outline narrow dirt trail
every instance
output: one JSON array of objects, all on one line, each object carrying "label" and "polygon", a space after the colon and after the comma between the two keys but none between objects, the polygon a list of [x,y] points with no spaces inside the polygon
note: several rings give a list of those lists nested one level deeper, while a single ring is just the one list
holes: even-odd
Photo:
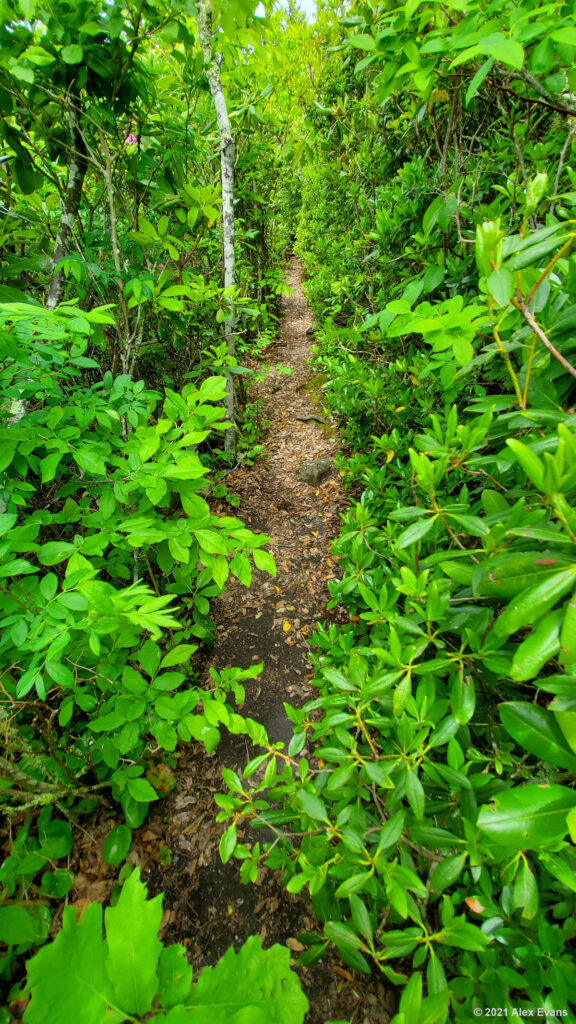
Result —
[{"label": "narrow dirt trail", "polygon": [[[238,468],[226,478],[227,486],[242,499],[237,513],[251,529],[268,534],[277,565],[277,578],[256,570],[250,589],[231,577],[226,591],[212,606],[217,638],[206,654],[205,679],[209,680],[208,667],[247,666],[264,661],[262,675],[246,683],[246,701],[241,711],[265,725],[271,740],[288,742],[293,731],[282,702],[300,706],[316,693],[307,683],[312,670],[308,661],[309,637],[318,619],[327,619],[328,580],[336,574],[336,564],[330,554],[330,541],[338,534],[343,503],[339,474],[332,466],[323,480],[314,486],[297,478],[301,465],[309,460],[332,459],[339,448],[335,429],[307,417],[322,416],[309,391],[310,315],[302,290],[302,267],[293,259],[285,277],[293,292],[284,299],[279,339],[267,350],[265,360],[271,371],[254,389],[263,404],[262,415],[270,421],[265,437],[266,455],[253,466]],[[221,768],[232,767],[240,773],[255,751],[246,738],[225,736],[211,758],[197,744],[180,759],[177,788],[163,804],[150,828],[151,882],[166,891],[165,940],[183,942],[197,967],[214,962],[232,943],[237,949],[249,935],[259,933],[266,946],[278,941],[298,951],[297,934],[316,928],[307,894],[292,897],[282,888],[279,877],[263,868],[255,885],[241,885],[237,860],[222,865],[217,848],[223,827],[215,823],[214,793],[222,791]],[[311,1004],[306,1024],[322,1024],[326,1020],[344,1019],[364,1024],[384,1024],[388,1019],[386,991],[378,979],[354,974],[333,955],[301,975]],[[163,869],[157,862],[159,834],[172,851],[172,863]],[[276,369],[278,364],[294,369],[290,376]]]}]

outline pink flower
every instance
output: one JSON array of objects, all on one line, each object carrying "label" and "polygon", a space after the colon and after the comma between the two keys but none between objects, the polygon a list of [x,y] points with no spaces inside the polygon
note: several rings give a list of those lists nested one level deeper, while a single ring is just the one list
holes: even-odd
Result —
[{"label": "pink flower", "polygon": [[138,142],[137,136],[132,132],[126,136],[124,141],[126,146],[136,146]]}]

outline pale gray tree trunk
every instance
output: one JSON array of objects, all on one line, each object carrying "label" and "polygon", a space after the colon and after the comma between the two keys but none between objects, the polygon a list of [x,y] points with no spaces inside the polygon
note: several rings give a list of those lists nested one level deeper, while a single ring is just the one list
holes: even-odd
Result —
[{"label": "pale gray tree trunk", "polygon": [[53,310],[60,302],[64,288],[65,276],[62,268],[56,269],[59,262],[67,256],[71,248],[75,223],[79,212],[87,166],[87,155],[85,143],[80,126],[81,101],[77,92],[71,88],[68,94],[68,121],[69,151],[66,188],[64,196],[60,221],[56,238],[52,264],[54,268],[46,300],[46,307]]},{"label": "pale gray tree trunk", "polygon": [[[212,52],[212,0],[199,0],[197,20],[198,34],[204,57],[205,70],[214,106],[219,131],[222,195],[222,242],[224,277],[224,288],[231,288],[235,285],[234,212],[234,169],[235,149],[220,72],[220,62],[217,54]],[[234,451],[234,385],[232,373],[227,373],[226,413],[231,425],[225,435],[225,450]],[[235,318],[234,304],[231,303],[229,316],[224,320],[224,332],[229,354],[235,356],[235,338],[234,334]]]}]

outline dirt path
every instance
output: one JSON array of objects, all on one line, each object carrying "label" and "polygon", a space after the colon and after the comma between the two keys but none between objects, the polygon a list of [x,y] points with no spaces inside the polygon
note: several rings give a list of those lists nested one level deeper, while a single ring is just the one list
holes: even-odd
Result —
[{"label": "dirt path", "polygon": [[[264,670],[257,680],[247,682],[244,713],[264,724],[272,741],[288,741],[292,730],[283,708],[284,701],[300,706],[315,693],[309,686],[308,639],[317,620],[326,618],[327,582],[337,571],[328,546],[339,530],[343,502],[339,474],[335,469],[316,487],[298,480],[298,468],[309,459],[333,458],[337,451],[337,432],[305,417],[322,415],[307,387],[311,338],[306,333],[312,322],[301,287],[301,268],[295,259],[290,265],[286,279],[293,291],[284,301],[280,337],[265,356],[271,372],[256,388],[265,405],[263,415],[271,421],[266,433],[266,456],[250,468],[239,468],[226,478],[227,486],[242,499],[238,514],[250,528],[269,534],[277,566],[277,579],[256,571],[249,590],[231,577],[227,591],[213,605],[213,616],[217,626],[215,644],[208,650],[207,667],[246,666],[263,660]],[[241,772],[255,751],[244,737],[226,737],[210,759],[197,745],[180,760],[177,788],[149,825],[149,853],[157,862],[160,839],[172,850],[172,863],[163,869],[158,863],[151,869],[150,882],[166,892],[166,940],[185,943],[196,967],[213,962],[233,943],[237,948],[251,934],[260,933],[266,946],[278,941],[298,950],[297,934],[316,928],[306,893],[297,897],[286,894],[277,876],[263,869],[256,885],[241,886],[237,861],[222,865],[217,849],[222,829],[214,820],[213,793],[223,790],[221,768],[230,766]],[[306,1024],[342,1019],[359,1024],[384,1024],[388,1019],[385,989],[377,979],[354,974],[333,955],[301,975],[311,1006]],[[276,370],[276,363],[294,368],[290,376]]]}]

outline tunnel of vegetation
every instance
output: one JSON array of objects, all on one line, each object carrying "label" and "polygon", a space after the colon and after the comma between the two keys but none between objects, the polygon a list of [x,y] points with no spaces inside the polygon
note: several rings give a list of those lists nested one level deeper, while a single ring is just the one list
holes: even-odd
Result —
[{"label": "tunnel of vegetation", "polygon": [[[227,771],[214,813],[224,825],[220,856],[239,859],[243,882],[254,882],[261,864],[279,870],[290,894],[309,889],[318,924],[299,960],[310,967],[332,942],[350,969],[381,972],[398,993],[396,1024],[466,1023],[490,1008],[575,1019],[576,737],[576,9],[573,0],[346,2],[320,0],[315,22],[247,0],[79,0],[2,0],[0,77],[0,578],[1,798],[7,822],[0,878],[0,969],[8,1000],[0,1021],[22,1014],[27,1024],[116,1021],[303,1021],[307,1006],[285,949],[262,950],[256,938],[193,981],[183,948],[160,943],[161,897],[151,899],[125,857],[151,803],[161,797],[181,745],[197,741],[213,752],[223,730],[248,736],[255,749],[242,777]],[[212,639],[210,604],[232,575],[249,586],[252,566],[274,573],[267,536],[247,529],[237,515],[216,515],[210,501],[227,496],[226,472],[243,457],[249,375],[243,365],[275,337],[286,253],[294,247],[303,264],[317,328],[313,357],[344,442],[340,465],[351,498],[335,548],[341,570],[329,589],[341,625],[319,622],[313,640],[313,700],[289,712],[295,732],[286,750],[240,712],[221,677],[209,692],[199,686],[189,659]],[[104,805],[117,810],[102,856],[120,872],[114,906],[91,905],[77,917],[68,859],[77,829]],[[238,839],[238,823],[265,822],[274,840],[253,846]]]}]

